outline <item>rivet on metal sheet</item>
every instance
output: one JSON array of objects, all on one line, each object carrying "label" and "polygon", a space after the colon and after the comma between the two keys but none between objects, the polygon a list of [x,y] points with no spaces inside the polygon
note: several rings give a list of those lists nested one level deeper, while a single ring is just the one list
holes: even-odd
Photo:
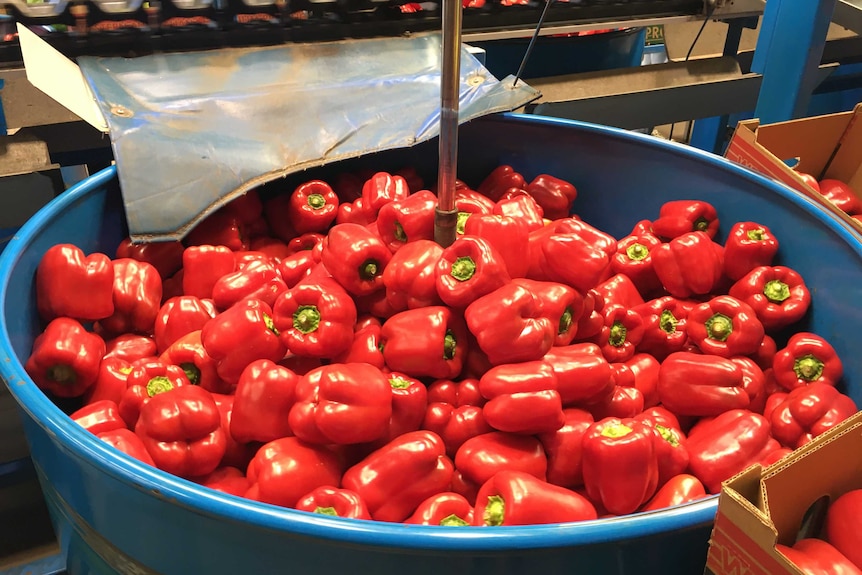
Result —
[{"label": "rivet on metal sheet", "polygon": [[111,113],[116,116],[127,118],[134,117],[134,112],[122,106],[118,105],[111,106]]},{"label": "rivet on metal sheet", "polygon": [[483,75],[478,74],[474,74],[466,77],[466,83],[470,86],[475,87],[480,85],[484,83],[487,78]]}]

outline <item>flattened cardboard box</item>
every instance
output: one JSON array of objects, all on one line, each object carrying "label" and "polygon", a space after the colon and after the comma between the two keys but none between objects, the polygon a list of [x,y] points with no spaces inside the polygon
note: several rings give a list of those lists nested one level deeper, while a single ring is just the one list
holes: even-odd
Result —
[{"label": "flattened cardboard box", "polygon": [[817,179],[836,179],[847,183],[858,197],[862,198],[862,115],[862,104],[858,104],[854,111],[777,123],[761,126],[757,119],[739,122],[725,154],[727,159],[781,182],[827,206],[843,220],[862,230],[862,225],[839,210],[808,185],[785,161],[793,162],[797,170],[813,175]]},{"label": "flattened cardboard box", "polygon": [[826,495],[830,501],[851,490],[862,488],[862,410],[851,418],[765,470],[757,464],[724,483],[720,496],[718,510],[710,542],[705,575],[805,575],[774,548],[776,543],[792,545],[810,507]]}]

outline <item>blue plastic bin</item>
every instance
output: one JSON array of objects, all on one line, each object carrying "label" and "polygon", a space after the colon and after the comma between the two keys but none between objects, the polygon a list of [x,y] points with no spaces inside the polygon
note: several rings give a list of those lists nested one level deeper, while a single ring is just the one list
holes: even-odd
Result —
[{"label": "blue plastic bin", "polygon": [[[114,450],[75,425],[29,379],[22,367],[38,329],[32,278],[41,256],[53,243],[73,242],[87,251],[112,251],[124,232],[122,202],[113,168],[98,173],[52,202],[24,226],[0,258],[0,345],[8,360],[0,364],[0,372],[20,405],[31,450],[71,574],[160,573],[165,575],[308,574],[441,575],[521,575],[525,573],[580,575],[692,575],[702,573],[717,497],[663,511],[579,524],[474,529],[410,526],[329,518],[273,507],[214,492],[153,469]],[[779,260],[801,272],[814,294],[814,304],[804,326],[830,339],[844,360],[847,386],[857,403],[862,403],[862,354],[858,353],[858,327],[862,322],[862,306],[858,305],[862,274],[862,243],[857,235],[817,203],[718,157],[646,136],[571,121],[505,114],[466,124],[461,133],[460,177],[474,183],[501,163],[509,163],[530,179],[543,171],[575,182],[580,192],[575,209],[584,219],[617,236],[625,235],[639,219],[657,214],[662,202],[697,197],[715,204],[725,224],[751,219],[769,226],[781,241]],[[435,173],[436,143],[357,159],[338,169],[364,166],[394,170],[411,163],[430,181]],[[294,181],[333,173],[324,169],[295,176]]]}]

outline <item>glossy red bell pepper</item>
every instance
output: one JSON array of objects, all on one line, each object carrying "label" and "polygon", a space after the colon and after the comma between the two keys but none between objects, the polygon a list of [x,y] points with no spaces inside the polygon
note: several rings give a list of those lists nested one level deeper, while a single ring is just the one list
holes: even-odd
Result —
[{"label": "glossy red bell pepper", "polygon": [[324,232],[335,220],[339,204],[338,196],[326,182],[319,180],[312,180],[299,185],[292,193],[286,211],[286,215],[297,235],[312,232]]},{"label": "glossy red bell pepper", "polygon": [[291,195],[285,191],[267,200],[264,205],[263,215],[269,227],[271,233],[282,241],[287,242],[296,237],[298,234],[291,223],[288,213],[291,209]]},{"label": "glossy red bell pepper", "polygon": [[610,362],[623,362],[633,357],[635,351],[643,336],[644,329],[643,320],[638,313],[620,305],[610,305],[603,308],[604,324],[600,332],[594,340],[600,347],[602,355]]},{"label": "glossy red bell pepper", "polygon": [[101,440],[129,456],[149,465],[155,467],[155,463],[147,451],[145,446],[141,439],[131,430],[124,427],[110,431],[106,431],[96,435]]},{"label": "glossy red bell pepper", "polygon": [[191,384],[199,385],[212,393],[229,393],[233,391],[233,386],[225,382],[219,377],[215,360],[209,355],[203,345],[201,338],[201,330],[196,330],[183,336],[169,346],[159,357],[162,362],[180,367],[185,373]]},{"label": "glossy red bell pepper", "polygon": [[243,471],[238,468],[229,466],[221,466],[211,473],[201,477],[192,478],[193,481],[205,487],[224,493],[236,496],[241,497],[247,492],[250,485],[248,480]]},{"label": "glossy red bell pepper", "polygon": [[320,486],[298,500],[295,506],[297,510],[323,515],[353,519],[371,520],[371,516],[365,504],[357,493],[350,490],[327,486]]},{"label": "glossy red bell pepper", "polygon": [[725,255],[724,270],[728,278],[733,281],[738,281],[752,270],[761,266],[771,266],[779,247],[779,243],[768,227],[754,222],[738,222],[730,229],[725,245]]},{"label": "glossy red bell pepper", "polygon": [[558,346],[565,346],[570,344],[577,334],[577,319],[583,312],[583,297],[575,290],[567,285],[556,282],[547,282],[521,278],[513,280],[513,282],[529,290],[540,299],[543,315],[548,318],[557,329],[553,345]]},{"label": "glossy red bell pepper", "polygon": [[479,390],[488,401],[483,408],[485,419],[491,427],[506,432],[530,435],[555,431],[562,427],[565,421],[561,400],[557,388],[557,378],[551,366],[543,361],[536,361],[500,365],[492,368],[481,377],[479,384]]},{"label": "glossy red bell pepper", "polygon": [[723,357],[685,352],[677,352],[667,357],[662,363],[659,373],[657,390],[661,404],[676,415],[697,416],[713,416],[733,409],[748,409],[752,399],[744,387],[745,374],[741,365]]},{"label": "glossy red bell pepper", "polygon": [[677,428],[656,424],[652,428],[654,432],[655,448],[658,465],[658,485],[662,486],[672,478],[685,472],[689,465],[689,455],[687,445],[687,439],[684,433]]},{"label": "glossy red bell pepper", "polygon": [[97,379],[86,391],[83,397],[84,405],[104,400],[109,400],[119,404],[127,388],[127,376],[132,370],[130,361],[116,357],[104,357],[100,364]]},{"label": "glossy red bell pepper", "polygon": [[118,406],[115,401],[106,399],[90,403],[74,412],[69,416],[71,420],[95,435],[120,429],[127,429],[126,424],[120,415]]},{"label": "glossy red bell pepper", "polygon": [[607,396],[614,387],[613,369],[601,353],[600,349],[597,345],[588,343],[557,347],[551,348],[543,358],[544,362],[550,365],[557,377],[557,388],[564,407],[593,403]]},{"label": "glossy red bell pepper", "polygon": [[694,307],[694,303],[669,296],[664,296],[649,301],[632,309],[644,319],[644,334],[638,347],[638,351],[650,354],[661,361],[673,352],[681,351],[687,340],[686,327],[688,313]]},{"label": "glossy red bell pepper", "polygon": [[157,394],[142,406],[140,416],[134,430],[142,441],[157,467],[169,473],[183,477],[204,476],[217,468],[225,452],[226,446],[225,432],[221,427],[221,417],[216,404],[210,393],[200,387],[188,385]]},{"label": "glossy red bell pepper", "polygon": [[742,374],[742,387],[745,392],[750,398],[749,410],[759,413],[763,411],[768,394],[766,392],[766,376],[763,371],[757,364],[754,359],[747,357],[740,356],[730,359],[741,368]]},{"label": "glossy red bell pepper", "polygon": [[542,481],[527,473],[515,471],[501,471],[488,480],[480,489],[474,511],[474,525],[487,526],[527,525],[572,522],[594,520],[598,517],[596,509],[588,499],[574,491]]},{"label": "glossy red bell pepper", "polygon": [[596,421],[609,417],[613,417],[623,419],[634,417],[643,411],[645,403],[643,395],[635,386],[629,386],[615,385],[609,394],[596,402],[586,405],[586,409],[588,409]]},{"label": "glossy red bell pepper", "polygon": [[728,295],[721,295],[713,298],[706,302],[692,308],[688,314],[686,324],[686,332],[689,338],[706,354],[716,355],[727,358],[736,356],[751,355],[757,352],[765,334],[764,327],[754,310],[747,303]]},{"label": "glossy red bell pepper", "polygon": [[527,277],[538,280],[555,281],[569,285],[583,293],[595,287],[609,276],[611,259],[616,252],[616,239],[582,221],[572,218],[565,218],[554,222],[531,233],[528,244],[529,250],[528,254],[530,265]]},{"label": "glossy red bell pepper", "polygon": [[383,280],[383,273],[392,256],[391,252],[381,240],[365,227],[357,224],[338,224],[333,226],[322,243],[322,262],[335,279],[351,294],[357,296],[368,295],[384,287]]},{"label": "glossy red bell pepper", "polygon": [[819,190],[823,196],[837,207],[849,215],[854,215],[862,213],[862,200],[859,199],[853,189],[847,183],[834,179],[824,179],[819,182]]},{"label": "glossy red bell pepper", "polygon": [[241,267],[236,271],[227,274],[218,279],[212,289],[212,299],[217,309],[224,310],[245,299],[258,299],[272,306],[279,295],[287,290],[288,286],[282,278],[275,264],[268,261],[254,260]]},{"label": "glossy red bell pepper", "polygon": [[762,370],[771,369],[773,364],[774,358],[777,352],[777,345],[775,339],[766,334],[757,351],[751,357]]},{"label": "glossy red bell pepper", "polygon": [[433,495],[421,503],[410,517],[403,522],[409,524],[451,526],[468,526],[473,524],[473,506],[463,495],[453,492],[445,492]]},{"label": "glossy red bell pepper", "polygon": [[235,391],[230,427],[230,433],[238,441],[244,443],[255,441],[265,443],[284,437],[294,435],[288,420],[290,411],[296,401],[296,387],[300,377],[292,371],[269,360],[257,360],[248,365],[241,375]]},{"label": "glossy red bell pepper", "polygon": [[570,215],[573,203],[577,197],[577,191],[574,185],[564,180],[545,174],[540,174],[529,183],[524,190],[531,195],[542,208],[544,213],[544,217],[551,220],[565,218]]},{"label": "glossy red bell pepper", "polygon": [[286,241],[288,248],[291,253],[310,252],[321,245],[325,237],[322,233],[311,232],[310,232],[296,236],[293,236]]},{"label": "glossy red bell pepper", "polygon": [[806,444],[856,413],[858,409],[852,398],[841,393],[834,387],[822,382],[816,382],[790,391],[786,398],[772,410],[769,418],[773,435],[783,446],[796,449]]},{"label": "glossy red bell pepper", "polygon": [[614,370],[614,380],[617,386],[636,388],[643,396],[644,408],[650,408],[658,405],[659,399],[657,386],[660,369],[660,362],[652,355],[645,353],[637,353],[625,362],[617,363],[610,365]]},{"label": "glossy red bell pepper", "polygon": [[194,296],[179,296],[168,300],[160,308],[155,321],[154,330],[154,338],[158,352],[163,353],[175,342],[184,336],[195,331],[201,330],[208,321],[216,316],[216,311],[211,300],[202,300]]},{"label": "glossy red bell pepper", "polygon": [[524,257],[524,247],[529,239],[529,231],[523,221],[515,217],[509,216],[486,214],[475,214],[465,219],[464,234],[481,238],[491,245],[505,264],[509,277],[514,278],[522,278],[526,276],[529,265],[528,259]]},{"label": "glossy red bell pepper", "polygon": [[711,293],[722,279],[724,262],[723,246],[713,242],[705,232],[693,232],[684,234],[652,250],[653,267],[662,285],[669,294],[678,298],[685,298],[695,295],[703,295]]},{"label": "glossy red bell pepper", "polygon": [[373,175],[363,184],[361,201],[364,214],[371,221],[377,218],[381,208],[388,203],[406,199],[411,192],[404,177],[383,172],[378,172]]},{"label": "glossy red bell pepper", "polygon": [[602,313],[605,304],[602,295],[594,288],[584,293],[584,305],[582,314],[577,320],[576,341],[587,341],[599,334],[604,324],[604,317]]},{"label": "glossy red bell pepper", "polygon": [[484,179],[476,189],[479,193],[495,202],[508,190],[513,187],[523,189],[527,186],[524,177],[511,166],[503,164],[497,167]]},{"label": "glossy red bell pepper", "polygon": [[343,487],[356,492],[365,501],[373,519],[380,521],[401,522],[408,518],[427,497],[449,490],[453,470],[452,461],[446,456],[444,443],[440,437],[430,431],[414,431],[400,436],[374,452],[345,472],[341,482]]},{"label": "glossy red bell pepper", "polygon": [[719,221],[715,207],[705,201],[689,200],[668,201],[662,205],[659,212],[659,217],[652,222],[652,228],[655,235],[666,240],[670,240],[691,232],[703,232],[713,239],[717,233],[719,226]]},{"label": "glossy red bell pepper", "polygon": [[391,405],[392,414],[390,419],[388,431],[380,441],[387,442],[405,433],[419,430],[422,425],[428,405],[428,392],[424,383],[399,372],[392,372],[387,374],[392,394]]},{"label": "glossy red bell pepper", "polygon": [[295,388],[296,401],[290,410],[288,422],[295,435],[301,439],[311,443],[347,445],[370,442],[380,439],[388,433],[392,409],[392,391],[388,378],[382,371],[369,364],[333,364],[314,369],[300,379]]},{"label": "glossy red bell pepper", "polygon": [[53,319],[34,340],[31,354],[25,363],[25,370],[39,388],[58,397],[77,397],[83,395],[96,381],[100,372],[100,364],[105,352],[105,343],[101,337],[87,331],[78,321],[65,317]]},{"label": "glossy red bell pepper", "polygon": [[803,318],[811,303],[811,295],[801,276],[790,268],[783,266],[761,266],[754,269],[737,281],[729,290],[729,295],[743,301],[752,308],[767,332],[774,332],[797,322]]},{"label": "glossy red bell pepper", "polygon": [[504,195],[496,202],[492,213],[496,215],[512,217],[522,222],[528,231],[541,229],[544,225],[543,219],[544,215],[542,207],[537,203],[535,199],[522,190],[517,190],[519,193],[508,196]]},{"label": "glossy red bell pepper", "polygon": [[479,383],[477,379],[463,379],[457,383],[450,380],[441,380],[432,383],[427,390],[427,406],[421,427],[437,434],[443,439],[448,455],[454,457],[458,449],[467,439],[494,431],[485,419],[482,407],[487,401],[481,394],[478,387]]},{"label": "glossy red bell pepper", "polygon": [[859,512],[862,507],[862,489],[851,489],[833,500],[826,513],[824,525],[824,534],[830,543],[858,567],[862,564],[862,541],[858,527]]},{"label": "glossy red bell pepper", "polygon": [[36,302],[39,315],[42,320],[48,322],[59,317],[66,317],[81,320],[100,320],[111,316],[114,312],[113,300],[114,280],[113,264],[107,255],[96,252],[86,257],[80,248],[70,244],[59,244],[51,247],[44,253],[36,270]]},{"label": "glossy red bell pepper", "polygon": [[451,491],[460,495],[466,499],[471,505],[475,503],[478,492],[481,486],[469,480],[456,468],[453,473],[450,485]]},{"label": "glossy red bell pepper", "polygon": [[339,198],[341,202],[351,202],[361,197],[362,187],[365,182],[375,172],[366,170],[362,170],[357,172],[345,172],[337,174],[332,181],[332,186]]},{"label": "glossy red bell pepper", "polygon": [[437,204],[437,198],[431,191],[423,190],[412,194],[403,199],[390,202],[381,207],[377,219],[377,227],[381,238],[388,248],[394,253],[401,249],[405,244],[419,240],[434,240],[434,221]]},{"label": "glossy red bell pepper", "polygon": [[[220,462],[220,467],[234,467],[242,469],[246,469],[258,446],[258,445],[238,441],[231,432],[231,424],[233,416],[234,396],[217,393],[211,393],[219,411],[221,421],[220,425],[225,434],[225,453]],[[244,489],[240,494],[244,493]]]},{"label": "glossy red bell pepper", "polygon": [[790,390],[816,382],[820,382],[835,386],[843,376],[843,363],[835,350],[829,342],[819,335],[807,332],[799,332],[790,337],[785,347],[776,353],[773,363],[773,371],[776,382],[786,390]]},{"label": "glossy red bell pepper", "polygon": [[616,305],[620,305],[627,308],[633,308],[645,303],[643,298],[635,285],[627,275],[621,273],[617,273],[601,283],[593,289],[600,294],[604,302],[605,306]]},{"label": "glossy red bell pepper", "polygon": [[318,487],[329,486],[338,487],[343,471],[341,460],[336,453],[324,446],[305,443],[296,437],[284,437],[265,444],[257,452],[248,467],[247,475],[251,488],[245,493],[246,498],[285,507],[294,507],[300,499]]},{"label": "glossy red bell pepper", "polygon": [[232,251],[239,251],[248,248],[248,239],[243,232],[243,224],[240,217],[225,207],[209,215],[192,229],[185,238],[184,242],[186,246],[199,246],[203,245],[216,246],[223,246]]},{"label": "glossy red bell pepper", "polygon": [[108,333],[121,334],[132,332],[144,334],[152,332],[155,319],[161,305],[162,293],[162,280],[156,269],[148,263],[129,258],[113,260],[114,281],[113,292],[114,314],[99,321],[99,326]]},{"label": "glossy red bell pepper", "polygon": [[479,237],[464,235],[442,252],[435,271],[436,288],[440,299],[450,307],[463,309],[480,297],[492,292],[510,281],[504,260],[490,243]]},{"label": "glossy red bell pepper", "polygon": [[661,284],[653,268],[652,251],[663,243],[659,238],[651,234],[642,234],[640,235],[632,235],[622,238],[617,244],[617,250],[611,261],[611,271],[616,274],[623,274],[631,280],[641,294],[651,294],[662,288]]},{"label": "glossy red bell pepper", "polygon": [[344,352],[333,358],[335,363],[368,363],[380,369],[385,368],[385,362],[382,351],[382,341],[381,337],[382,327],[379,320],[370,316],[359,317],[354,328],[353,340],[350,347]]},{"label": "glossy red bell pepper", "polygon": [[184,371],[178,366],[166,364],[156,359],[151,360],[143,359],[133,363],[126,380],[127,388],[118,404],[120,415],[130,429],[135,429],[142,407],[155,395],[169,391],[175,388],[190,385],[189,381]]},{"label": "glossy red bell pepper", "polygon": [[658,490],[651,500],[644,505],[639,511],[643,512],[660,510],[705,498],[707,494],[704,486],[697,478],[689,474],[679,474],[667,480]]},{"label": "glossy red bell pepper", "polygon": [[862,569],[855,564],[845,555],[829,542],[813,538],[806,538],[795,542],[792,547],[777,543],[774,549],[784,556],[805,575],[862,575]]},{"label": "glossy red bell pepper", "polygon": [[764,416],[744,409],[732,409],[710,419],[703,420],[688,434],[687,445],[690,458],[689,471],[703,483],[710,493],[718,493],[721,488],[721,483],[781,447],[770,434],[770,425]]},{"label": "glossy red bell pepper", "polygon": [[241,224],[245,227],[253,228],[256,227],[256,221],[262,217],[263,211],[263,204],[256,190],[254,189],[234,197],[223,207],[224,211],[234,215]]},{"label": "glossy red bell pepper", "polygon": [[349,349],[353,341],[353,330],[357,320],[356,306],[350,295],[334,279],[320,278],[321,279],[303,281],[280,295],[273,308],[273,322],[282,343],[291,353],[298,355],[325,358],[337,356]]},{"label": "glossy red bell pepper", "polygon": [[280,261],[277,265],[278,272],[288,288],[292,288],[309,275],[314,267],[319,264],[315,260],[311,250],[304,250],[289,255]]},{"label": "glossy red bell pepper", "polygon": [[129,258],[148,263],[155,267],[160,276],[163,280],[172,276],[182,268],[182,255],[185,248],[180,241],[155,242],[133,243],[128,236],[119,245],[115,253],[115,259]]},{"label": "glossy red bell pepper", "polygon": [[234,272],[236,268],[236,262],[234,254],[230,249],[222,245],[198,245],[186,248],[183,254],[183,293],[188,296],[193,296],[202,299],[211,299],[213,295],[213,288],[221,277]]},{"label": "glossy red bell pepper", "polygon": [[280,239],[269,236],[264,236],[253,239],[250,245],[250,249],[256,252],[261,253],[268,257],[271,262],[277,265],[282,260],[289,256],[293,253],[288,246],[288,244]]},{"label": "glossy red bell pepper", "polygon": [[184,272],[181,268],[177,273],[170,277],[163,280],[163,285],[162,304],[174,297],[178,297],[183,295],[183,280]]},{"label": "glossy red bell pepper", "polygon": [[562,427],[555,431],[544,433],[538,435],[548,459],[546,479],[550,483],[569,488],[575,488],[583,485],[582,461],[582,451],[583,437],[587,430],[594,422],[593,416],[587,411],[575,408],[564,409],[564,423]]},{"label": "glossy red bell pepper", "polygon": [[644,410],[641,414],[639,414],[634,418],[646,423],[651,426],[660,425],[680,430],[683,429],[678,418],[672,412],[661,406],[655,406]]},{"label": "glossy red bell pepper", "polygon": [[490,293],[477,299],[466,308],[464,315],[468,329],[492,365],[530,361],[542,358],[551,348],[559,331],[559,324],[552,321],[546,315],[540,297],[522,285],[511,282]]},{"label": "glossy red bell pepper", "polygon": [[622,515],[634,512],[654,495],[658,486],[658,464],[653,430],[641,421],[631,419],[607,418],[592,424],[585,433],[583,440],[583,474],[586,491],[590,498],[600,503],[611,514]]},{"label": "glossy red bell pepper", "polygon": [[496,431],[470,438],[461,445],[455,456],[455,466],[468,481],[481,486],[499,471],[510,470],[522,471],[543,480],[547,478],[548,461],[541,442],[534,436],[514,434]]},{"label": "glossy red bell pepper", "polygon": [[157,355],[157,348],[153,337],[136,334],[122,334],[110,340],[106,341],[106,350],[104,359],[112,358],[116,358],[131,362],[146,357],[152,357]]},{"label": "glossy red bell pepper", "polygon": [[488,198],[477,192],[466,188],[456,188],[455,195],[455,205],[458,212],[456,226],[456,237],[464,234],[467,220],[474,215],[492,215],[495,203]]},{"label": "glossy red bell pepper", "polygon": [[631,231],[628,235],[638,236],[640,235],[647,234],[654,235],[652,229],[652,221],[647,219],[639,220],[634,226]]},{"label": "glossy red bell pepper", "polygon": [[436,267],[444,249],[434,241],[426,239],[420,239],[404,245],[393,255],[383,274],[383,281],[389,305],[396,311],[400,311],[442,304],[436,285]]},{"label": "glossy red bell pepper", "polygon": [[407,374],[413,377],[429,377],[443,379],[453,378],[461,373],[467,349],[467,331],[462,318],[445,306],[432,306],[399,312],[386,320],[382,327],[381,334],[382,351],[385,362],[389,369]]}]

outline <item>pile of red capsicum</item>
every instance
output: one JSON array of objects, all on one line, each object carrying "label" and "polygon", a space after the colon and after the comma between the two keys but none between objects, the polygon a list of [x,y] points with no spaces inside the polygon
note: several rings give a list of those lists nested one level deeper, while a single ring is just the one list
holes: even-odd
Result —
[{"label": "pile of red capsicum", "polygon": [[664,508],[718,493],[721,482],[754,463],[769,464],[857,412],[853,400],[839,392],[843,363],[823,336],[794,330],[810,306],[812,296],[798,272],[773,262],[780,244],[767,227],[751,221],[731,224],[722,245],[715,240],[720,224],[715,208],[704,201],[671,201],[620,240],[571,215],[577,194],[573,184],[543,173],[530,180],[504,164],[473,189],[461,181],[457,187],[458,237],[445,249],[433,241],[436,198],[414,171],[342,174],[329,183],[315,179],[277,195],[264,189],[241,196],[201,222],[182,243],[120,244],[114,258],[63,244],[46,251],[36,272],[38,311],[46,327],[35,341],[25,369],[40,388],[56,397],[82,399],[71,419],[124,453],[170,473],[230,494],[290,508],[342,517],[436,525],[513,525],[578,521]]},{"label": "pile of red capsicum", "polygon": [[862,201],[848,184],[842,181],[834,179],[823,179],[818,181],[813,175],[806,173],[796,171],[807,185],[823,196],[823,198],[850,216],[862,225]]}]

